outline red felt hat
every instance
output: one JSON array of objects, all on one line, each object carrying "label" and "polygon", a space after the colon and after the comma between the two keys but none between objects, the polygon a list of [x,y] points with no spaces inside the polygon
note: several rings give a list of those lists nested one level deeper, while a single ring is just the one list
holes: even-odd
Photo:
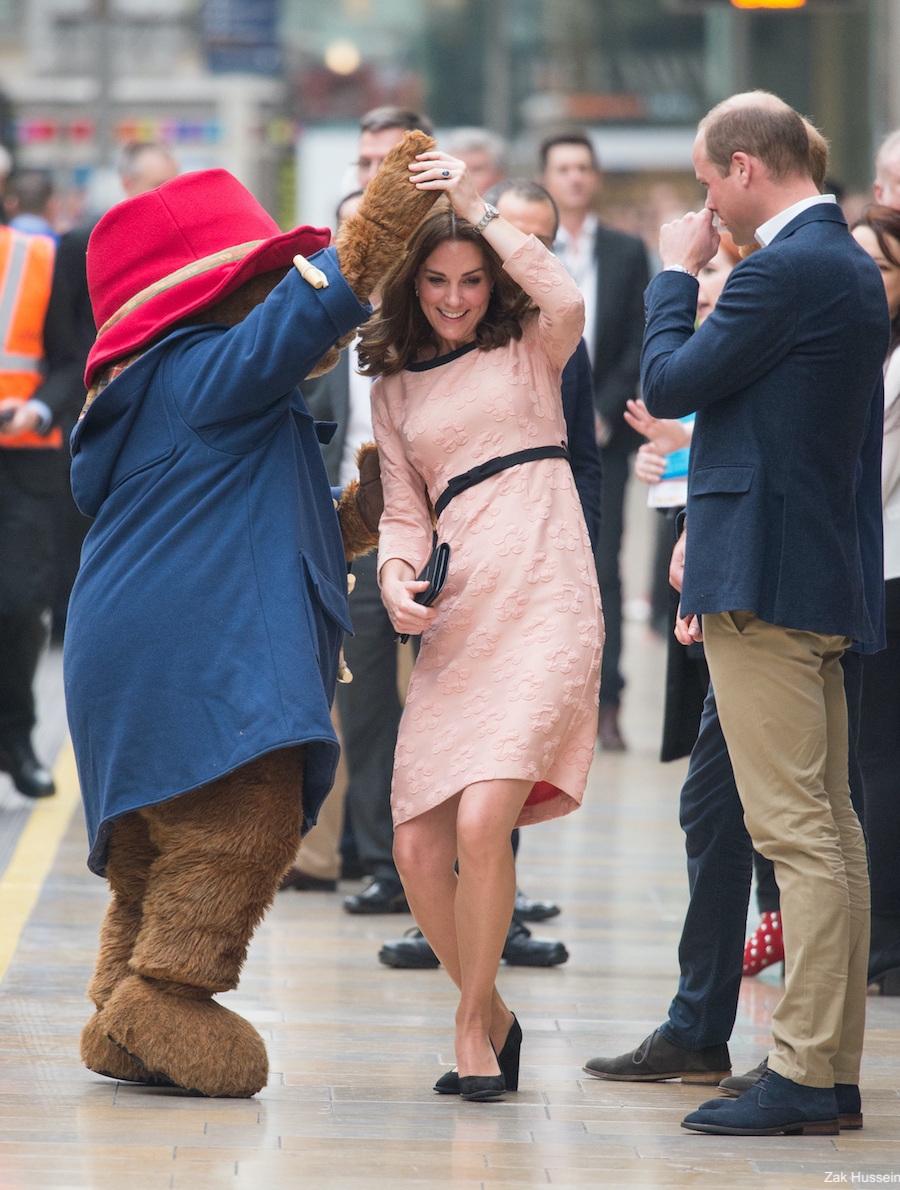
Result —
[{"label": "red felt hat", "polygon": [[88,358],[84,384],[90,387],[102,366],[128,356],[160,336],[168,328],[221,299],[256,275],[290,265],[295,254],[310,256],[330,243],[330,231],[302,226],[284,234],[246,188],[225,170],[215,169],[182,174],[154,190],[119,203],[101,218],[91,235],[87,255],[88,284],[98,336]]}]

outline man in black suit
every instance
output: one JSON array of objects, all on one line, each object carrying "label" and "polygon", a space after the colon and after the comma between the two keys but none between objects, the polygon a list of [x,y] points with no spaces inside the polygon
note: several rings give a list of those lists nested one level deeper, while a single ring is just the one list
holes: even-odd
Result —
[{"label": "man in black suit", "polygon": [[540,145],[542,180],[560,210],[560,228],[553,248],[578,283],[586,302],[585,336],[593,372],[597,439],[601,449],[603,479],[596,559],[606,630],[601,676],[599,738],[604,750],[620,751],[625,748],[618,721],[620,699],[624,684],[620,663],[622,640],[622,596],[620,562],[626,485],[630,472],[630,459],[641,439],[623,420],[627,400],[636,396],[644,320],[643,292],[650,278],[646,249],[639,238],[603,226],[591,210],[602,180],[592,142],[580,132],[550,136]]}]

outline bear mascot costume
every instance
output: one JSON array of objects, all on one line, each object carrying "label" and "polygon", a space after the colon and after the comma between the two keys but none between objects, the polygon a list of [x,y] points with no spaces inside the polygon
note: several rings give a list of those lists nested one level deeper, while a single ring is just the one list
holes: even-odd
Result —
[{"label": "bear mascot costume", "polygon": [[70,606],[64,660],[67,708],[90,838],[89,867],[109,881],[111,895],[88,993],[97,1009],[82,1032],[81,1053],[87,1068],[110,1077],[212,1096],[252,1096],[267,1083],[269,1062],[262,1038],[250,1024],[212,998],[236,986],[249,942],[333,782],[339,748],[330,717],[342,635],[348,629],[347,560],[377,544],[379,482],[351,483],[336,502],[322,461],[317,428],[296,385],[337,362],[337,349],[370,314],[367,301],[439,194],[410,185],[408,164],[435,142],[413,131],[392,151],[332,248],[328,231],[302,227],[284,234],[243,186],[223,169],[188,173],[115,207],[100,220],[89,241],[88,276],[98,335],[87,364],[88,401],[72,439],[74,498],[93,519]]}]

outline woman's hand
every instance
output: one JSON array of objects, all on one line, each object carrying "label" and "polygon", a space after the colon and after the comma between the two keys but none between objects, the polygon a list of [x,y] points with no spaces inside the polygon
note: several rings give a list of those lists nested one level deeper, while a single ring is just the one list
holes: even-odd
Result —
[{"label": "woman's hand", "polygon": [[409,165],[411,183],[421,190],[441,190],[446,192],[455,212],[474,225],[480,221],[485,212],[485,203],[474,184],[464,162],[438,150],[417,154],[416,160]]},{"label": "woman's hand", "polygon": [[399,559],[389,559],[383,566],[380,573],[381,598],[393,627],[398,634],[419,635],[430,626],[437,614],[437,608],[422,606],[412,597],[428,588],[428,582],[416,579],[415,573],[409,564]]},{"label": "woman's hand", "polygon": [[634,472],[636,477],[642,482],[649,485],[656,485],[661,479],[666,467],[666,460],[665,455],[660,453],[652,443],[646,443],[639,448],[635,459]]},{"label": "woman's hand", "polygon": [[650,415],[642,399],[627,400],[624,418],[630,426],[649,440],[660,454],[666,455],[690,445],[692,429],[675,419],[658,419]]}]

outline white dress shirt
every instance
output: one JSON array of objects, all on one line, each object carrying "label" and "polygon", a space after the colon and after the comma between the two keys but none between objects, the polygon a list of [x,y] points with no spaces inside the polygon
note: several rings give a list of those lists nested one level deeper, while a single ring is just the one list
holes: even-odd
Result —
[{"label": "white dress shirt", "polygon": [[588,213],[576,238],[569,234],[563,226],[559,227],[553,250],[555,254],[576,282],[583,297],[585,306],[585,324],[584,337],[592,365],[594,361],[598,286],[598,269],[596,255],[596,237],[598,221],[594,214]]},{"label": "white dress shirt", "polygon": [[820,203],[837,203],[834,194],[820,194],[798,201],[760,225],[755,234],[756,240],[763,248],[770,244],[777,234],[802,212]]},{"label": "white dress shirt", "polygon": [[349,347],[349,396],[347,425],[340,467],[339,480],[341,486],[345,486],[358,476],[356,457],[359,447],[366,442],[375,441],[371,413],[371,394],[372,379],[359,375],[358,347],[360,338],[356,337]]}]

